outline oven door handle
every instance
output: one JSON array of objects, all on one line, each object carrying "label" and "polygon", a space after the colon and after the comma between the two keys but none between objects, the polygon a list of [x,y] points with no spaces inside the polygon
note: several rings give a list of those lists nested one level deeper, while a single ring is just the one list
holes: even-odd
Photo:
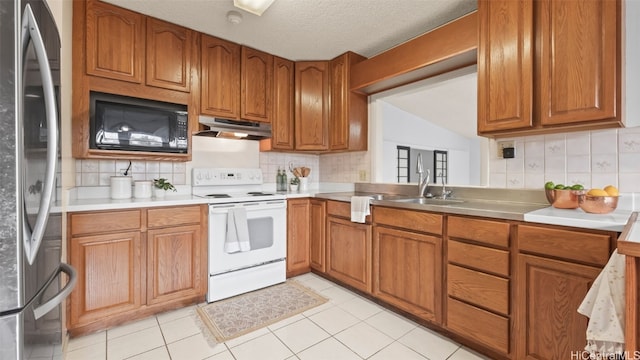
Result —
[{"label": "oven door handle", "polygon": [[227,213],[229,209],[240,207],[244,207],[251,211],[264,210],[277,209],[286,208],[286,202],[282,201],[283,202],[260,202],[229,204],[220,204],[216,205],[210,204],[209,207],[209,213]]}]

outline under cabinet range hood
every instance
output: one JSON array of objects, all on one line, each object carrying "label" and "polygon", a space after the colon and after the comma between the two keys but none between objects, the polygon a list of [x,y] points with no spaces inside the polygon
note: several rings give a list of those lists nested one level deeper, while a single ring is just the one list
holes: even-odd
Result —
[{"label": "under cabinet range hood", "polygon": [[244,121],[246,120],[235,120],[211,117],[201,115],[199,118],[199,123],[210,128],[199,132],[195,135],[223,138],[249,140],[259,140],[269,138],[271,137],[271,125],[267,123]]}]

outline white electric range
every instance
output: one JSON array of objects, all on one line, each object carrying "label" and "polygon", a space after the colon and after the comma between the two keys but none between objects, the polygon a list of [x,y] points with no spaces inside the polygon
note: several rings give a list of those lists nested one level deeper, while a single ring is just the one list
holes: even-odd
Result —
[{"label": "white electric range", "polygon": [[[194,168],[192,172],[192,192],[194,196],[209,198],[208,261],[209,275],[207,301],[212,302],[286,281],[286,195],[262,191],[263,178],[261,169],[206,168]],[[238,246],[236,242],[246,244],[248,235],[248,246]]]}]

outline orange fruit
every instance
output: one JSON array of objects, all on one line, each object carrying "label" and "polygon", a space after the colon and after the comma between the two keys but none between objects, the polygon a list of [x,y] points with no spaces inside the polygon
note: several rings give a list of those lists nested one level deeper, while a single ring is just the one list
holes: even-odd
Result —
[{"label": "orange fruit", "polygon": [[615,186],[609,185],[605,187],[604,190],[609,196],[619,196],[619,192],[617,188]]},{"label": "orange fruit", "polygon": [[609,196],[609,195],[606,191],[601,189],[593,188],[594,189],[590,189],[587,193],[588,196]]}]

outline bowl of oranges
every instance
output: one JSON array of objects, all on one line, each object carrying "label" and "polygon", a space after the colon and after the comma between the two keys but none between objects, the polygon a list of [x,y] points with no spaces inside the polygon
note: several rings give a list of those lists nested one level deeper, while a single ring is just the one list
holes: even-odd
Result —
[{"label": "bowl of oranges", "polygon": [[615,186],[609,185],[602,189],[594,188],[591,189],[579,198],[579,207],[584,211],[588,213],[601,214],[605,214],[614,211],[617,207],[619,195],[618,189]]},{"label": "bowl of oranges", "polygon": [[579,197],[586,192],[583,186],[579,184],[570,185],[556,184],[552,182],[547,182],[545,185],[545,194],[549,203],[555,208],[564,209],[577,209],[579,206]]}]

